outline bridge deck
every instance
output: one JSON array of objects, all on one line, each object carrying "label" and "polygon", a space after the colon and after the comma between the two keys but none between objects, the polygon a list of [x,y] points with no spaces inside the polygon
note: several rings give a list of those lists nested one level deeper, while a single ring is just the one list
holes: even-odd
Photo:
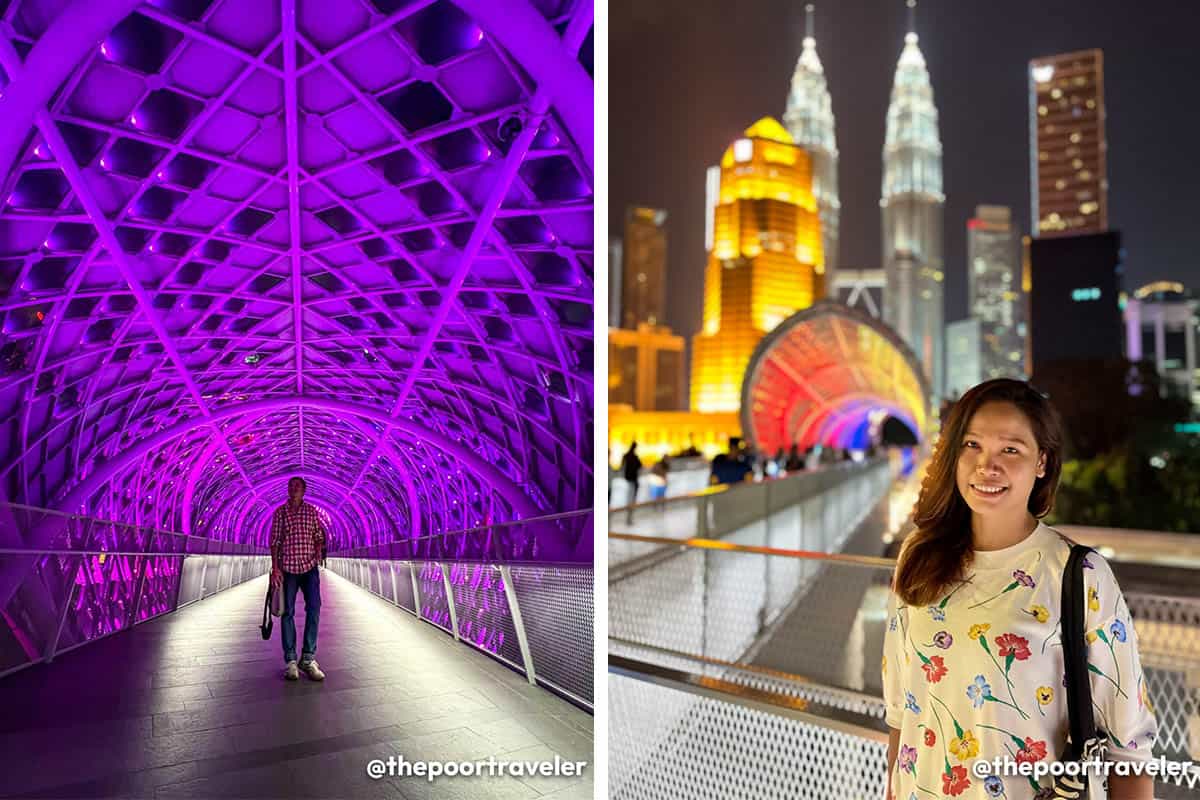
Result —
[{"label": "bridge deck", "polygon": [[[317,657],[328,678],[322,683],[284,681],[278,623],[270,641],[262,641],[258,629],[267,578],[262,577],[0,681],[0,748],[6,767],[0,771],[0,796],[184,798],[238,797],[543,798],[574,800],[592,797],[592,717],[482,654],[323,569],[321,629]],[[410,760],[554,760],[588,761],[583,777],[443,777],[432,783],[421,777],[368,779],[366,762],[399,754]],[[303,635],[303,599],[297,598],[297,629]]]}]

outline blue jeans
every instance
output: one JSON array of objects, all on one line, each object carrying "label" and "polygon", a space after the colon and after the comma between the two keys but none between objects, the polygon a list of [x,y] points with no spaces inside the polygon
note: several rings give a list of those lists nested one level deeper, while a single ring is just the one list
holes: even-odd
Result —
[{"label": "blue jeans", "polygon": [[303,592],[305,609],[304,641],[301,662],[307,662],[315,658],[321,602],[319,580],[319,568],[315,567],[303,574],[283,572],[283,587],[284,609],[281,618],[281,638],[285,663],[296,660],[296,642],[295,611],[297,589]]}]

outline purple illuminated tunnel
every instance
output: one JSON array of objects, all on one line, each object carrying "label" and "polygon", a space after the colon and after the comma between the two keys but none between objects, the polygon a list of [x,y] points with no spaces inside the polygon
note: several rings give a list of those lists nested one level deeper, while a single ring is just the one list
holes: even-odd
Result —
[{"label": "purple illuminated tunnel", "polygon": [[0,9],[0,500],[228,540],[262,545],[270,511],[285,499],[287,477],[303,475],[310,498],[330,516],[335,550],[587,507],[592,497],[593,300],[591,2],[566,0],[337,0],[11,0]]}]

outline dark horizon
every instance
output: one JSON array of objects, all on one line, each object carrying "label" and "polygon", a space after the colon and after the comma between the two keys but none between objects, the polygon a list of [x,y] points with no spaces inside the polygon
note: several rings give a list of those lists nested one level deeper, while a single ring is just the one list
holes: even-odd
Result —
[{"label": "dark horizon", "polygon": [[[944,194],[945,321],[966,317],[966,223],[978,205],[1008,205],[1022,234],[1030,231],[1028,86],[1026,65],[1035,57],[1092,48],[1104,50],[1110,229],[1120,231],[1126,253],[1124,287],[1129,290],[1153,280],[1170,279],[1200,289],[1200,272],[1186,248],[1186,232],[1193,223],[1186,199],[1188,190],[1200,183],[1200,163],[1182,157],[1191,132],[1200,130],[1200,107],[1171,91],[1181,76],[1200,72],[1200,56],[1193,33],[1200,9],[1181,7],[1169,15],[1142,13],[1132,5],[1111,0],[1048,9],[1027,0],[1003,4],[920,0],[916,27],[933,86],[943,150]],[[782,117],[804,29],[804,2],[765,0],[739,5],[736,17],[717,0],[663,0],[650,9],[632,0],[614,0],[610,5],[610,236],[620,237],[627,205],[648,205],[668,210],[667,325],[689,339],[700,327],[704,259],[704,172],[739,134],[762,116]],[[815,3],[815,38],[831,93],[836,125],[841,221],[839,264],[850,269],[881,267],[880,193],[885,114],[907,23],[903,0],[841,0]]]}]

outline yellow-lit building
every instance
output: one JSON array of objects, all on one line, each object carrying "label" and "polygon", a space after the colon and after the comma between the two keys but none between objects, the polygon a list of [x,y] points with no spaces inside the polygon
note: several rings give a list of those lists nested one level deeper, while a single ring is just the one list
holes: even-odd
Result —
[{"label": "yellow-lit building", "polygon": [[671,333],[670,329],[641,323],[636,330],[610,327],[608,337],[609,359],[608,384],[610,405],[627,405],[640,411],[677,411],[684,407],[684,338]]},{"label": "yellow-lit building", "polygon": [[617,467],[631,442],[639,442],[638,452],[644,464],[653,464],[666,455],[674,456],[694,446],[705,458],[711,459],[719,453],[727,452],[730,438],[741,436],[741,425],[737,412],[705,414],[683,411],[669,411],[657,412],[635,411],[628,404],[609,405],[609,458],[611,466]]},{"label": "yellow-lit building", "polygon": [[735,413],[739,410],[742,380],[752,352],[763,336],[786,318],[824,296],[824,258],[810,158],[778,121],[768,117],[757,122],[726,150],[719,166],[719,182],[712,173],[711,247],[706,268],[702,332],[693,339],[691,410],[703,413]]}]

